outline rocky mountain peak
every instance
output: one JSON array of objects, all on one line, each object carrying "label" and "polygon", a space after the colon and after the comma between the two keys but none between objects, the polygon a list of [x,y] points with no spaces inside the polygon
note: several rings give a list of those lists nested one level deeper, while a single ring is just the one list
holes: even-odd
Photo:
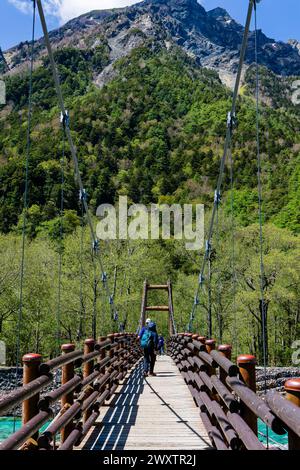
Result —
[{"label": "rocky mountain peak", "polygon": [[300,56],[300,41],[299,41],[295,39],[290,39],[289,41],[288,39],[288,44],[290,44],[293,48],[297,50]]},{"label": "rocky mountain peak", "polygon": [[228,12],[225,9],[218,7],[208,11],[207,14],[211,17],[218,19],[232,19]]},{"label": "rocky mountain peak", "polygon": [[[232,18],[225,9],[219,7],[206,12],[202,5],[196,0],[146,0],[128,7],[111,10],[96,10],[72,20],[62,27],[50,33],[50,38],[55,48],[72,47],[83,49],[95,48],[102,43],[110,50],[110,62],[105,71],[100,73],[95,82],[100,85],[107,82],[111,75],[113,63],[120,58],[129,54],[135,48],[140,46],[149,40],[158,46],[169,48],[177,45],[204,67],[217,70],[225,83],[230,83],[236,72],[239,59],[239,53],[244,31],[244,27]],[[294,75],[300,75],[300,46],[298,41],[291,40],[289,43],[277,42],[273,39],[269,38],[259,31],[259,56],[260,64],[268,68],[277,74],[285,76]],[[10,69],[21,69],[28,57],[28,52],[25,43],[15,47],[3,54]],[[249,36],[249,41],[245,61],[246,66],[252,64],[255,56],[254,51],[255,38],[253,31]],[[36,48],[41,57],[46,54],[43,39],[36,42]]]}]

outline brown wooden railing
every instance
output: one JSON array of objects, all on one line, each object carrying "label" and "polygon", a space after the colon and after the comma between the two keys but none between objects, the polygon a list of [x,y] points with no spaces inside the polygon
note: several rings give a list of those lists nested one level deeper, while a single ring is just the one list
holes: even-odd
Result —
[{"label": "brown wooden railing", "polygon": [[[0,399],[0,417],[22,403],[22,427],[0,444],[0,450],[69,450],[80,444],[99,416],[101,406],[112,397],[122,379],[126,376],[127,372],[139,362],[142,354],[137,335],[117,333],[100,338],[97,343],[92,339],[86,339],[83,350],[75,350],[75,344],[66,344],[61,347],[62,355],[43,363],[41,355],[37,354],[26,354],[23,358],[23,385]],[[40,395],[45,389],[49,390],[49,386],[54,383],[54,376],[52,372],[61,368],[61,384]],[[60,400],[60,411],[54,416],[54,412],[51,407]],[[41,427],[48,422],[48,426],[44,432],[40,433]]]},{"label": "brown wooden railing", "polygon": [[300,449],[300,379],[289,379],[285,384],[286,398],[275,391],[268,391],[264,399],[256,394],[256,375],[255,371],[256,363],[255,357],[251,355],[242,355],[237,358],[237,364],[231,363],[231,345],[220,345],[216,351],[215,346],[215,341],[204,337],[187,333],[182,333],[171,337],[168,346],[168,352],[174,360],[190,390],[195,402],[199,407],[202,420],[214,447],[221,450],[265,450],[266,446],[258,438],[257,422],[259,418],[273,431],[279,435],[288,434],[289,440],[288,449]]}]

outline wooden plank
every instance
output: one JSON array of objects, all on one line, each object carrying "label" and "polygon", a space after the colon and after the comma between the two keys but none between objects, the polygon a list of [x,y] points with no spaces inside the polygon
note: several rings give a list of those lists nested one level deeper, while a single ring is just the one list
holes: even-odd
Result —
[{"label": "wooden plank", "polygon": [[156,377],[143,378],[143,368],[141,363],[123,385],[119,387],[109,406],[103,408],[97,422],[83,442],[79,449],[102,450],[153,450],[157,449],[164,450],[182,450],[186,449],[205,450],[211,448],[210,440],[199,415],[199,410],[196,406],[189,390],[175,364],[169,356],[158,356],[155,367]]},{"label": "wooden plank", "polygon": [[146,311],[169,311],[169,307],[165,305],[163,306],[148,306],[146,307]]},{"label": "wooden plank", "polygon": [[147,288],[153,290],[168,290],[168,285],[148,285]]}]

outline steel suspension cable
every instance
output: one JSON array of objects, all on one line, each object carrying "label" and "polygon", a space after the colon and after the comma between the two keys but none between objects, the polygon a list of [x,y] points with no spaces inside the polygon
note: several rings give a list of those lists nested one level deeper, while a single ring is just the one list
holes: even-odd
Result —
[{"label": "steel suspension cable", "polygon": [[[218,327],[218,341],[220,345],[222,341],[222,322],[221,299],[221,271],[219,267],[217,261],[217,280],[216,285],[217,295],[216,308],[216,312]],[[218,203],[216,214],[216,254],[217,258],[220,250],[220,236],[219,217],[220,209]]]},{"label": "steel suspension cable", "polygon": [[[62,93],[60,81],[50,41],[46,22],[41,0],[36,0],[42,27],[47,50],[52,71],[57,96],[60,109],[62,114],[66,119],[67,124],[66,127],[66,133],[70,148],[75,170],[75,178],[81,193],[85,192],[79,168],[77,153],[73,140],[68,121],[68,114],[66,110]],[[92,219],[87,202],[86,197],[83,202],[83,203],[88,225],[90,230],[93,247],[102,273],[103,275],[105,272],[102,260],[99,251],[99,241],[97,238],[93,225]],[[114,305],[112,296],[111,296],[108,284],[106,279],[104,286],[108,296],[111,310],[111,316],[114,321],[117,321],[117,315],[114,310]]]},{"label": "steel suspension cable", "polygon": [[[257,1],[255,0],[254,3],[255,38],[255,55],[256,77],[256,130],[257,152],[257,173],[258,187],[259,237],[260,259],[260,295],[262,331],[263,355],[264,379],[264,393],[267,394],[267,364],[268,362],[266,320],[266,306],[264,292],[265,269],[264,262],[264,256],[263,249],[264,251],[263,228],[263,208],[262,181],[261,177],[262,169],[262,165],[260,147],[260,121],[259,98],[259,74],[258,51],[258,38],[257,15]],[[268,426],[266,426],[266,434],[267,446],[269,449],[269,433]]]},{"label": "steel suspension cable", "polygon": [[93,288],[93,303],[92,324],[92,336],[96,342],[97,336],[97,304],[98,284],[98,280],[96,264],[95,260],[94,251],[92,251],[93,274],[94,279],[93,282],[94,283]]},{"label": "steel suspension cable", "polygon": [[80,317],[77,338],[79,340],[84,336],[85,332],[85,309],[83,295],[83,255],[84,233],[84,208],[83,204],[84,194],[80,193],[81,215],[81,220],[80,243],[80,253],[79,257],[80,261],[80,290],[79,294],[80,308]]},{"label": "steel suspension cable", "polygon": [[[21,333],[23,317],[23,305],[24,285],[25,263],[25,250],[26,234],[29,200],[29,165],[31,146],[31,138],[32,106],[33,78],[34,56],[35,35],[36,17],[36,1],[33,0],[32,36],[30,51],[30,61],[29,84],[28,107],[27,122],[26,151],[25,174],[25,184],[23,200],[23,213],[22,236],[21,256],[20,273],[19,309],[18,310],[16,342],[16,385],[18,382],[18,377],[20,357],[20,353]],[[14,433],[16,428],[15,413],[14,415]]]},{"label": "steel suspension cable", "polygon": [[61,322],[61,302],[62,280],[62,265],[64,246],[63,242],[64,240],[64,229],[63,225],[64,219],[64,197],[65,175],[65,126],[63,120],[62,124],[63,140],[63,149],[61,161],[61,190],[60,213],[60,236],[59,251],[58,274],[58,287],[57,310],[56,319],[57,327],[56,335],[57,349],[57,354],[60,355],[60,342],[61,330],[60,326]]},{"label": "steel suspension cable", "polygon": [[213,207],[212,214],[209,226],[206,248],[200,272],[198,285],[190,317],[189,328],[189,332],[192,328],[195,315],[196,307],[199,303],[197,300],[203,281],[205,267],[209,256],[217,208],[218,200],[220,193],[224,175],[224,170],[233,130],[236,114],[236,108],[243,65],[246,51],[254,3],[255,0],[249,0],[249,4],[241,49],[237,74],[233,94],[231,110],[228,114],[226,135],[223,155],[220,164],[219,174],[217,184],[215,201]]},{"label": "steel suspension cable", "polygon": [[235,352],[238,356],[238,343],[237,320],[236,299],[237,277],[236,279],[235,252],[235,227],[234,204],[234,174],[232,152],[230,147],[229,155],[230,165],[230,194],[231,222],[231,259],[232,281],[232,292],[233,298],[232,305],[234,317],[234,340]]}]

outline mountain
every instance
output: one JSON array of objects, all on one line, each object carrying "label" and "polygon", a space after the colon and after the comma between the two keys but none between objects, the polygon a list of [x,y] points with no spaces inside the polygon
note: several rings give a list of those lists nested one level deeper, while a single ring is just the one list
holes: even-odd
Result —
[{"label": "mountain", "polygon": [[[78,153],[82,175],[93,213],[102,202],[116,203],[120,195],[127,195],[131,202],[185,203],[191,201],[211,205],[223,149],[227,114],[231,104],[231,91],[221,82],[233,75],[237,64],[243,28],[231,18],[225,10],[218,8],[208,12],[194,0],[148,0],[131,7],[111,11],[95,11],[73,20],[50,34],[67,108],[70,112],[71,126]],[[287,44],[273,42],[260,31],[260,84],[261,116],[260,123],[265,212],[266,220],[300,233],[300,110],[290,99],[294,92],[295,76],[299,75],[299,44],[292,40]],[[49,62],[42,38],[35,45],[36,61],[33,74],[30,162],[30,195],[28,219],[29,235],[33,238],[44,231],[54,239],[60,233],[61,161],[63,146],[56,96]],[[10,71],[3,74],[6,85],[7,106],[0,107],[0,232],[19,231],[23,228],[22,218],[25,162],[27,145],[28,67],[28,42],[3,53]],[[247,67],[238,102],[238,120],[232,144],[235,180],[235,207],[237,224],[246,225],[257,221],[257,171],[255,87],[256,77],[253,61],[254,36],[251,32],[246,61]],[[66,232],[80,223],[80,211],[72,161],[66,148],[64,203]],[[226,165],[223,192],[225,214],[229,209],[230,170]]]},{"label": "mountain", "polygon": [[1,47],[0,48],[0,74],[3,74],[7,72],[8,71],[8,67],[3,53]]},{"label": "mountain", "polygon": [[[60,48],[68,46],[77,47],[82,50],[93,48],[104,42],[109,48],[109,62],[104,70],[94,77],[94,82],[101,86],[112,78],[112,64],[118,59],[129,54],[132,50],[150,39],[168,49],[174,45],[180,46],[191,56],[197,59],[199,65],[219,71],[220,76],[225,82],[232,81],[233,75],[236,71],[239,57],[239,50],[242,39],[244,27],[230,17],[226,10],[219,7],[207,12],[196,0],[147,0],[126,8],[102,11],[93,11],[70,21],[62,27],[49,33],[54,48]],[[259,60],[261,65],[265,66],[275,73],[283,76],[300,75],[300,50],[298,41],[292,41],[288,43],[278,42],[259,31]],[[5,52],[4,56],[10,69],[14,73],[23,69],[28,56],[28,43],[22,43]],[[254,60],[254,33],[250,32],[245,64],[251,64]],[[45,54],[44,44],[42,38],[36,44],[36,53],[39,58]]]}]

